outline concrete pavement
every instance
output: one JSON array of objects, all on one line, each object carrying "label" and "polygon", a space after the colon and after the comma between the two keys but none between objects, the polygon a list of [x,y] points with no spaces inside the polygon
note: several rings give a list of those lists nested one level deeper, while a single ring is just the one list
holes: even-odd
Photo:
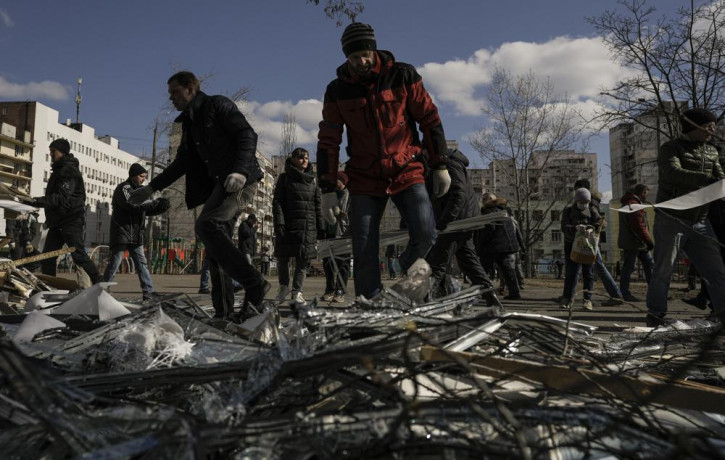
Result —
[{"label": "concrete pavement", "polygon": [[[535,313],[562,318],[568,318],[570,313],[572,320],[599,326],[602,331],[619,329],[619,326],[633,326],[642,325],[646,310],[645,302],[636,302],[614,307],[604,307],[599,304],[608,298],[600,282],[595,283],[595,293],[593,297],[594,309],[588,312],[582,308],[581,294],[577,294],[577,299],[571,312],[559,308],[554,300],[561,295],[564,281],[551,278],[528,279],[520,300],[501,300],[508,311]],[[153,279],[157,292],[177,292],[189,294],[200,304],[210,304],[210,296],[198,294],[199,275],[154,275]],[[685,283],[673,283],[670,292],[672,299],[669,303],[669,316],[685,320],[706,315],[709,311],[702,311],[683,302],[683,298],[693,297],[697,292],[684,293],[680,290],[685,287]],[[140,298],[141,294],[138,279],[135,274],[118,274],[115,280],[118,284],[112,287],[112,294],[120,299]],[[307,277],[303,294],[309,300],[324,293],[325,281],[323,276]],[[646,285],[642,283],[633,283],[633,295],[644,300]],[[267,278],[274,285],[267,298],[273,298],[279,288],[275,276]],[[352,301],[353,281],[350,280],[346,301]],[[384,284],[389,285],[395,281],[385,280]],[[63,277],[72,277],[65,273]]]}]

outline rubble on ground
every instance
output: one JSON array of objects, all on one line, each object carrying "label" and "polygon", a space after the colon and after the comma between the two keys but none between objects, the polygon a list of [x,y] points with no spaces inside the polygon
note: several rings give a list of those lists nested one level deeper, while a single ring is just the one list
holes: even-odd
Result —
[{"label": "rubble on ground", "polygon": [[369,299],[360,298],[345,307],[326,307],[314,301],[294,308],[267,301],[261,314],[240,324],[212,318],[210,305],[199,306],[189,296],[171,295],[141,304],[116,299],[97,285],[77,294],[44,292],[27,310],[0,316],[0,379],[0,450],[5,458],[170,458],[339,458],[352,457],[440,458],[715,458],[725,453],[725,343],[719,325],[700,320],[658,329],[634,328],[603,335],[587,324],[530,313],[511,313],[484,306],[481,288],[473,287],[427,303],[418,293],[421,279]]}]

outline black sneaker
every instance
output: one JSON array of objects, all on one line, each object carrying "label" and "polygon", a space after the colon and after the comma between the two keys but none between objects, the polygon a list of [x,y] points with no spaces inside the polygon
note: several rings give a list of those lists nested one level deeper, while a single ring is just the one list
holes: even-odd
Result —
[{"label": "black sneaker", "polygon": [[521,295],[508,295],[504,297],[504,300],[519,300],[522,298]]},{"label": "black sneaker", "polygon": [[702,296],[698,294],[696,297],[687,299],[682,299],[683,302],[690,305],[697,307],[699,309],[704,310],[707,308],[708,304],[708,299],[704,296]]},{"label": "black sneaker", "polygon": [[254,307],[259,307],[267,294],[271,288],[271,284],[267,281],[263,280],[261,284],[257,286],[252,287],[246,290],[244,303],[247,304],[247,303]]},{"label": "black sneaker", "polygon": [[638,298],[630,294],[623,296],[623,299],[628,302],[639,302],[642,301]]},{"label": "black sneaker", "polygon": [[198,292],[200,294],[210,294],[211,292],[209,288],[200,288]]},{"label": "black sneaker", "polygon": [[671,318],[666,318],[666,313],[653,313],[649,312],[645,318],[645,322],[647,327],[654,327],[652,328],[661,327],[665,327],[671,325],[677,321]]},{"label": "black sneaker", "polygon": [[160,298],[164,296],[156,292],[149,292],[151,293],[147,293],[143,294],[143,299],[144,303],[146,301],[155,300]]}]

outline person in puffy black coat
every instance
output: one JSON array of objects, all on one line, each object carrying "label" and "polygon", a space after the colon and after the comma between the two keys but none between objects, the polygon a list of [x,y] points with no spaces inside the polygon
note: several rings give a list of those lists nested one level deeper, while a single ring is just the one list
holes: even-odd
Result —
[{"label": "person in puffy black coat", "polygon": [[289,292],[289,258],[295,258],[295,270],[292,289],[293,302],[304,303],[302,295],[302,287],[310,259],[316,257],[316,245],[318,237],[321,239],[325,237],[325,227],[321,212],[321,194],[306,149],[296,148],[290,155],[285,164],[285,172],[278,177],[273,196],[273,217],[275,233],[275,255],[278,260],[278,276],[280,289],[276,300],[284,300]]},{"label": "person in puffy black coat", "polygon": [[247,218],[241,222],[238,231],[238,247],[245,256],[250,264],[252,264],[252,259],[256,252],[256,234],[258,225],[258,221],[255,214],[249,214]]},{"label": "person in puffy black coat", "polygon": [[[503,299],[521,299],[520,290],[516,274],[516,253],[523,249],[519,243],[520,239],[517,234],[517,228],[514,224],[513,217],[485,225],[477,234],[477,248],[483,268],[490,274],[493,270],[495,264],[498,268],[499,272],[508,289],[508,295]],[[481,210],[482,215],[503,211],[509,214],[508,201],[488,192],[484,197],[484,201]]]},{"label": "person in puffy black coat", "polygon": [[147,170],[141,165],[137,163],[132,165],[129,170],[129,178],[117,186],[114,192],[112,200],[112,212],[110,232],[110,258],[104,273],[104,279],[108,282],[113,280],[123,259],[124,252],[128,251],[138,276],[144,300],[148,300],[152,296],[154,289],[143,247],[146,216],[158,215],[168,210],[170,206],[169,200],[163,197],[153,200],[148,200],[140,205],[132,205],[127,201],[132,191],[140,187],[148,177]]},{"label": "person in puffy black coat", "polygon": [[[83,178],[79,168],[79,161],[70,152],[70,143],[65,139],[56,139],[49,145],[52,171],[47,184],[44,196],[34,198],[33,206],[45,208],[45,225],[48,231],[43,249],[44,253],[50,252],[60,249],[65,243],[70,247],[75,247],[75,251],[70,254],[74,262],[87,273],[93,284],[104,281],[98,269],[85,252],[85,245],[83,239],[85,231],[85,204],[86,196]],[[45,259],[41,264],[43,274],[56,276],[56,258]]]},{"label": "person in puffy black coat", "polygon": [[[433,247],[426,258],[432,270],[432,291],[433,297],[449,294],[445,291],[445,275],[450,272],[454,253],[460,269],[471,281],[472,285],[479,285],[492,290],[483,295],[489,306],[500,306],[500,302],[493,291],[493,286],[482,266],[475,249],[473,231],[459,232],[439,235]],[[437,198],[431,195],[437,231],[443,231],[451,222],[476,216],[478,212],[478,206],[475,193],[468,178],[466,170],[469,164],[467,157],[458,150],[448,150],[448,169],[451,180],[450,188],[445,194]],[[429,180],[428,187],[432,187]]]}]

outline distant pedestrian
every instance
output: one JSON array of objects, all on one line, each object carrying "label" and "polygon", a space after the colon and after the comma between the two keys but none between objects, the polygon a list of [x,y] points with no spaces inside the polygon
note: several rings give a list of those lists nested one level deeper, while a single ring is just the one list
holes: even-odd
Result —
[{"label": "distant pedestrian", "polygon": [[[103,278],[97,267],[91,260],[85,250],[85,245],[83,240],[85,231],[85,213],[86,195],[83,177],[79,167],[79,161],[70,151],[70,143],[65,139],[60,138],[53,141],[49,146],[52,171],[48,180],[44,197],[34,197],[33,206],[45,208],[45,221],[48,231],[43,249],[44,254],[61,248],[65,244],[76,249],[70,255],[76,265],[85,271],[93,284],[102,282]],[[49,258],[41,262],[42,274],[56,276],[56,258]]]},{"label": "distant pedestrian", "polygon": [[285,170],[279,176],[275,185],[272,205],[275,233],[275,254],[278,264],[279,291],[275,300],[284,301],[290,292],[290,280],[289,267],[290,259],[295,260],[295,269],[292,281],[292,302],[301,304],[305,302],[302,291],[310,260],[317,256],[316,245],[318,237],[324,238],[325,233],[321,210],[320,190],[309,157],[308,151],[302,148],[296,148],[290,154],[285,163]]},{"label": "distant pedestrian", "polygon": [[258,226],[257,216],[253,213],[248,215],[248,217],[240,223],[238,231],[238,245],[241,252],[246,257],[249,264],[253,265],[253,258],[256,254],[256,234]]},{"label": "distant pedestrian", "polygon": [[521,299],[519,284],[516,274],[516,254],[522,249],[519,244],[520,239],[517,235],[517,229],[513,222],[513,218],[508,212],[507,200],[492,193],[486,193],[483,198],[483,205],[480,213],[484,215],[502,211],[509,214],[507,219],[487,224],[478,232],[476,248],[483,268],[490,273],[497,267],[502,282],[508,290],[508,295],[503,298],[509,300]]},{"label": "distant pedestrian", "polygon": [[[631,293],[630,286],[631,275],[634,271],[636,259],[640,260],[646,281],[650,282],[654,265],[654,259],[650,253],[654,248],[654,243],[650,234],[645,211],[640,210],[629,213],[620,213],[620,219],[618,245],[623,251],[623,256],[620,287],[624,300],[635,302],[640,300]],[[631,191],[626,193],[620,200],[622,207],[644,203],[647,199],[649,187],[643,184],[637,184]]]},{"label": "distant pedestrian", "polygon": [[269,275],[270,263],[271,260],[268,246],[263,246],[260,253],[260,270],[263,275],[267,276]]},{"label": "distant pedestrian", "polygon": [[389,273],[389,279],[393,280],[397,277],[394,263],[396,258],[396,245],[392,244],[387,245],[385,255],[387,260],[387,264]]},{"label": "distant pedestrian", "polygon": [[146,217],[161,214],[169,209],[170,203],[168,199],[161,197],[154,200],[148,200],[139,205],[131,205],[128,200],[132,192],[142,186],[148,175],[147,170],[140,164],[134,162],[129,169],[129,176],[127,180],[119,184],[115,189],[112,200],[112,213],[110,231],[110,257],[104,273],[104,280],[108,282],[113,280],[127,251],[133,262],[141,287],[143,295],[143,300],[149,300],[155,291],[143,247],[146,222]]}]

